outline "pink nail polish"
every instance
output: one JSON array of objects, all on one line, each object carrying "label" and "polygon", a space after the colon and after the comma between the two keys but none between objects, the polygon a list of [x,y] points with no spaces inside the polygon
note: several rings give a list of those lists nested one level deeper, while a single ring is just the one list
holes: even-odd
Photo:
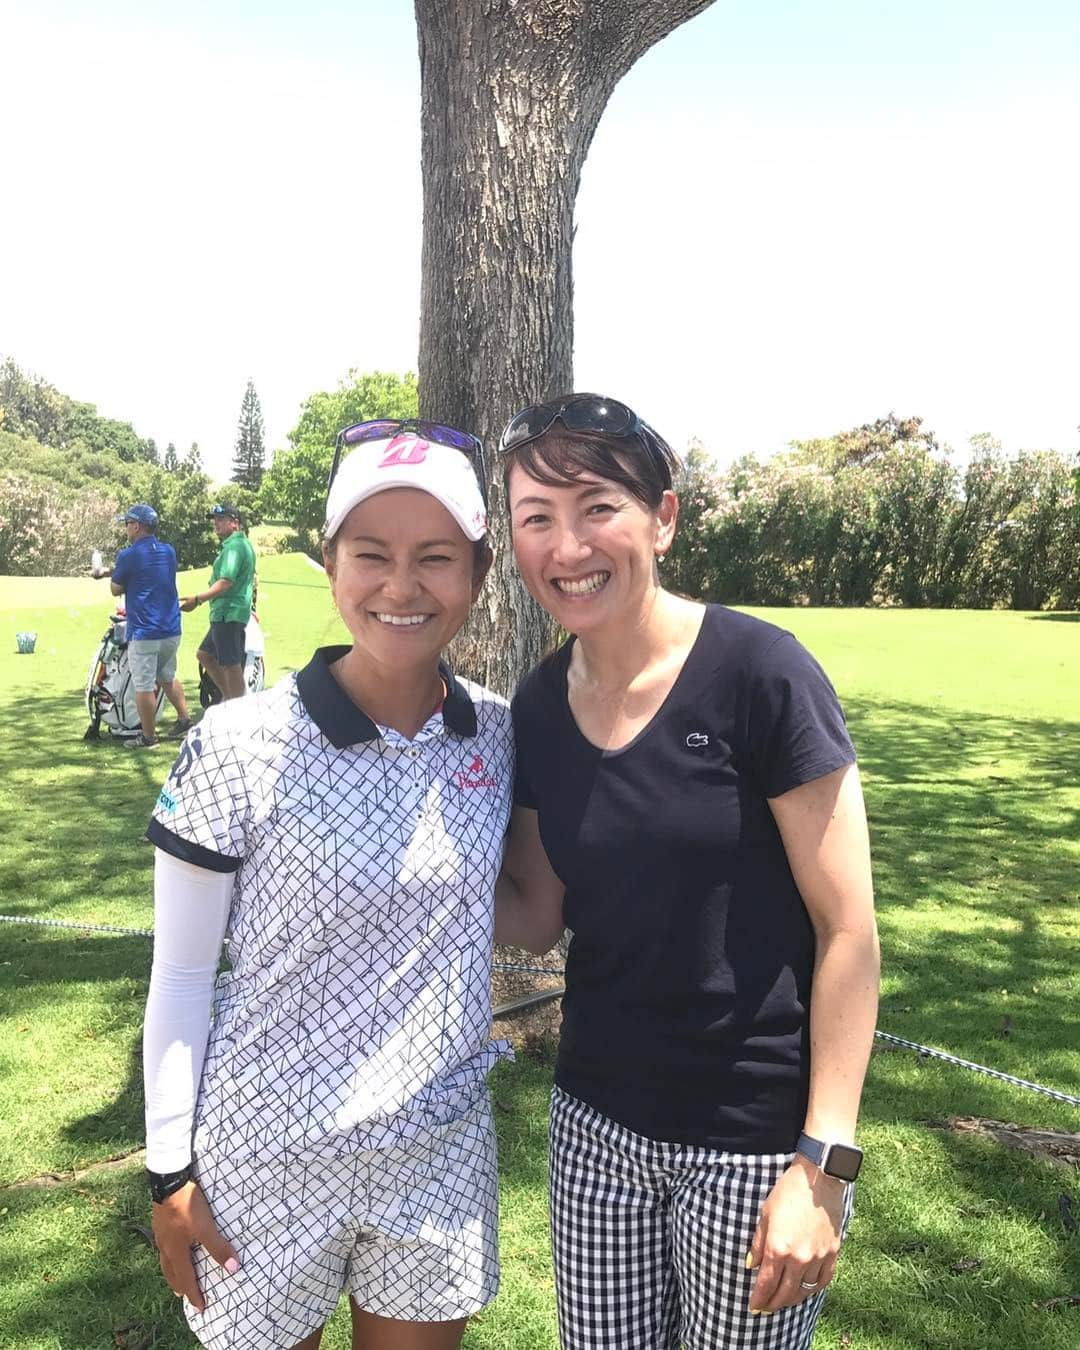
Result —
[{"label": "pink nail polish", "polygon": [[230,1257],[224,1264],[224,1269],[228,1275],[235,1275],[240,1269],[240,1264],[236,1257]]}]

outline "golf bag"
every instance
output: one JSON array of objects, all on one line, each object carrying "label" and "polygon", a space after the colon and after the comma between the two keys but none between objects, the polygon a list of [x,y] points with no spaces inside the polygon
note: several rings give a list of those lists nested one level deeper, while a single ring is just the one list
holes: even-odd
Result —
[{"label": "golf bag", "polygon": [[[265,674],[265,651],[263,635],[256,613],[253,608],[245,630],[245,644],[244,675],[248,693],[255,694],[263,689]],[[199,662],[199,696],[201,707],[206,708],[221,701],[221,692],[205,668]]]},{"label": "golf bag", "polygon": [[[102,722],[113,737],[123,739],[136,735],[141,729],[135,698],[135,691],[128,661],[128,646],[126,612],[119,607],[109,620],[109,626],[89,667],[85,690],[85,703],[90,722],[84,735],[85,740],[98,739]],[[155,718],[160,715],[165,693],[157,685]]]}]

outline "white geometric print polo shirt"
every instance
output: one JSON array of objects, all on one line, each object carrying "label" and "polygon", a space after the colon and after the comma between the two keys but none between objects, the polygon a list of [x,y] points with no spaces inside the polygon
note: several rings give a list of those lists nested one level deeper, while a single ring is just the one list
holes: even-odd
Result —
[{"label": "white geometric print polo shirt", "polygon": [[449,695],[412,740],[374,723],[347,698],[328,668],[348,647],[321,648],[305,668],[265,693],[216,705],[188,735],[158,801],[147,835],[156,846],[191,864],[236,874],[226,941],[231,970],[219,978],[197,1110],[195,1143],[242,1158],[300,1150],[336,1154],[396,1145],[464,1115],[483,1093],[487,1071],[510,1047],[489,1040],[493,897],[510,809],[514,763],[507,701],[442,669]]}]

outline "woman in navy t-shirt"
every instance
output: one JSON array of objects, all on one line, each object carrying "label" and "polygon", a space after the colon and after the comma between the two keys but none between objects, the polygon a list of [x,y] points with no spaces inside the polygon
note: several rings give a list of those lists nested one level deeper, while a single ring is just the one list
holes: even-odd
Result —
[{"label": "woman in navy t-shirt", "polygon": [[835,693],[817,662],[788,632],[750,616],[684,599],[661,587],[657,563],[673,543],[678,505],[671,479],[678,462],[664,440],[619,401],[582,393],[526,409],[509,422],[501,444],[516,558],[527,589],[572,637],[522,682],[513,704],[518,761],[515,806],[497,908],[497,940],[545,952],[570,928],[562,1031],[552,1105],[551,1200],[561,1339],[565,1350],[735,1346],[807,1348],[839,1252],[861,1156],[853,1137],[876,1011],[878,960],[865,816],[852,747]]}]

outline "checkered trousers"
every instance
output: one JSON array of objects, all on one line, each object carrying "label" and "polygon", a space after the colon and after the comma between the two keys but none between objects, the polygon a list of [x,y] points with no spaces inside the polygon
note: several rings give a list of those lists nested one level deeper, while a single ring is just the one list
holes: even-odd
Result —
[{"label": "checkered trousers", "polygon": [[[791,1161],[792,1154],[742,1154],[651,1140],[632,1132],[556,1087],[552,1099],[550,1171],[551,1223],[562,1350],[808,1350],[825,1293],[768,1316],[749,1315],[753,1273],[744,1266],[765,1198]],[[849,1186],[845,1229],[853,1191]]]}]

